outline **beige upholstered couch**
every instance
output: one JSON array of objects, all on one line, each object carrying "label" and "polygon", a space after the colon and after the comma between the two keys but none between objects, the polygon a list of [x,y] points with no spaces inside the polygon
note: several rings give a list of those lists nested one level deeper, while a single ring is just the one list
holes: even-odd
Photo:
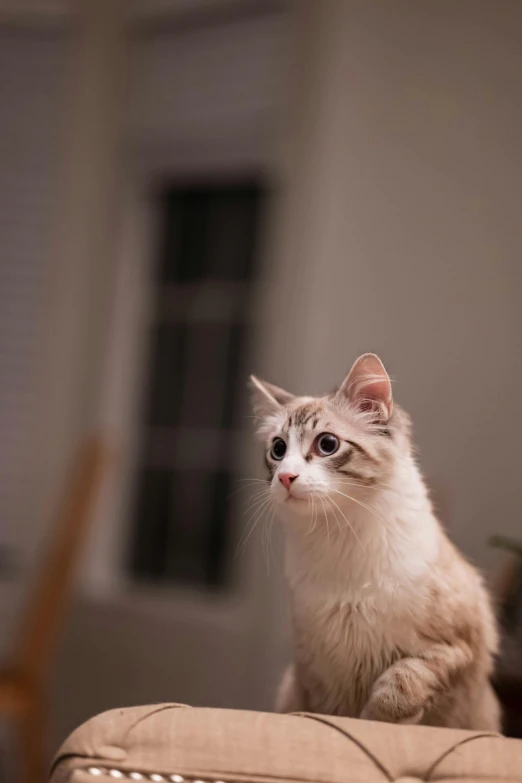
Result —
[{"label": "beige upholstered couch", "polygon": [[91,720],[76,731],[66,742],[56,757],[51,774],[52,783],[103,783],[116,780],[191,783],[202,781],[206,783],[276,783],[280,781],[326,783],[362,783],[432,781],[479,783],[522,781],[522,742],[486,733],[381,724],[307,714],[286,716],[249,712],[189,708],[172,704],[113,710]]}]

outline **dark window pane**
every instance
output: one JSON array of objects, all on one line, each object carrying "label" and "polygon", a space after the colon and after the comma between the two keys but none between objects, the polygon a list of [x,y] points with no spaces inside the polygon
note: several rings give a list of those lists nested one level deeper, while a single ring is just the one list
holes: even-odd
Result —
[{"label": "dark window pane", "polygon": [[[142,475],[136,515],[140,531],[132,555],[132,568],[135,575],[143,579],[215,586],[222,584],[225,578],[227,531],[227,523],[232,483],[231,475],[223,470],[212,473],[196,471],[145,470]],[[147,527],[140,524],[143,519],[148,519]]]},{"label": "dark window pane", "polygon": [[166,567],[166,559],[165,555],[168,538],[172,504],[172,473],[168,470],[143,470],[140,477],[135,520],[136,532],[132,554],[132,569],[135,575],[155,579],[160,579],[165,575]]},{"label": "dark window pane", "polygon": [[245,280],[249,277],[254,259],[254,247],[258,218],[257,205],[259,192],[250,188],[243,188],[221,193],[216,193],[213,198],[212,210],[209,216],[209,245],[207,259],[207,274],[211,277],[218,279]]},{"label": "dark window pane", "polygon": [[238,425],[239,397],[238,392],[244,391],[244,384],[240,378],[241,364],[240,360],[243,349],[246,342],[247,329],[239,323],[231,327],[229,331],[227,359],[226,386],[224,396],[222,423],[223,428],[232,428]]},{"label": "dark window pane", "polygon": [[213,475],[199,471],[180,471],[173,476],[173,507],[167,547],[167,569],[166,576],[172,581],[200,584],[205,582],[205,543],[207,536],[206,528],[210,503],[210,490]]},{"label": "dark window pane", "polygon": [[135,508],[136,512],[130,569],[138,578],[217,587],[227,583],[231,488],[236,455],[230,452],[233,438],[228,435],[241,422],[238,415],[245,390],[242,374],[248,334],[250,283],[253,277],[262,192],[257,185],[214,185],[166,188],[159,202],[161,238],[148,374],[148,388],[142,436],[142,454]]},{"label": "dark window pane", "polygon": [[177,260],[178,271],[177,282],[183,283],[196,281],[202,279],[205,273],[206,252],[208,247],[208,224],[211,205],[209,196],[206,192],[195,191],[186,193],[183,198],[183,209],[181,239],[180,256]]},{"label": "dark window pane", "polygon": [[181,192],[172,192],[168,196],[162,195],[159,201],[160,223],[159,227],[161,232],[159,274],[159,281],[163,283],[175,282],[178,278],[178,265],[181,253],[183,218],[183,198]]},{"label": "dark window pane", "polygon": [[179,420],[182,426],[202,428],[217,428],[221,426],[225,401],[227,373],[227,357],[230,327],[226,325],[201,324],[191,328],[187,346],[187,360],[185,366],[184,389]]},{"label": "dark window pane", "polygon": [[259,219],[260,192],[258,186],[230,186],[219,188],[186,188],[167,192],[162,206],[163,237],[160,268],[160,278],[163,283],[186,283],[195,282],[204,278],[240,280],[248,279],[252,275]]},{"label": "dark window pane", "polygon": [[208,523],[208,531],[206,551],[206,581],[209,586],[219,586],[225,582],[226,576],[227,560],[228,528],[230,505],[230,498],[232,490],[232,478],[229,472],[219,471],[213,475],[213,494]]},{"label": "dark window pane", "polygon": [[151,426],[173,426],[177,423],[182,400],[183,390],[184,365],[186,361],[186,352],[187,330],[184,324],[168,324],[155,327],[152,336],[152,353],[149,374],[150,378],[147,423]]}]

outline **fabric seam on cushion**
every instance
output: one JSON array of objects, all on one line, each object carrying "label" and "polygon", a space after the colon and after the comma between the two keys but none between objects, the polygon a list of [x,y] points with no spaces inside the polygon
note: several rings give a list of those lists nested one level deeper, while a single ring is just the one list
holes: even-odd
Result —
[{"label": "fabric seam on cushion", "polygon": [[331,723],[327,720],[309,713],[294,713],[295,717],[305,718],[311,720],[321,723],[338,732],[350,740],[365,753],[365,754],[386,777],[391,783],[394,779],[391,774],[377,757],[374,756],[363,743],[348,732],[335,724]]},{"label": "fabric seam on cushion", "polygon": [[[165,710],[183,708],[188,708],[188,705],[174,704],[168,704],[153,710],[145,715],[140,717],[132,726],[128,727],[125,733],[121,739],[121,744],[124,744],[127,739],[129,732],[135,728],[139,723],[155,714],[156,714]],[[102,757],[79,752],[77,753],[68,753],[57,756],[54,760],[49,773],[52,774],[60,763],[64,760],[68,758],[96,759]],[[114,747],[118,747],[115,744]]]},{"label": "fabric seam on cushion", "polygon": [[447,750],[437,759],[436,759],[428,770],[425,776],[425,781],[431,781],[433,775],[440,763],[450,756],[455,750],[463,745],[478,739],[489,738],[497,738],[502,736],[493,732],[486,732],[481,734],[477,734],[471,737],[464,738]]},{"label": "fabric seam on cushion", "polygon": [[78,753],[67,753],[56,757],[52,764],[49,773],[51,777],[55,771],[61,763],[69,759],[82,759],[91,760],[101,758],[84,754]]},{"label": "fabric seam on cushion", "polygon": [[133,731],[139,724],[153,716],[162,712],[175,709],[180,709],[189,708],[189,705],[173,704],[168,705],[163,705],[140,717],[135,723],[128,727],[125,733],[120,740],[123,745],[126,742],[131,731]]}]

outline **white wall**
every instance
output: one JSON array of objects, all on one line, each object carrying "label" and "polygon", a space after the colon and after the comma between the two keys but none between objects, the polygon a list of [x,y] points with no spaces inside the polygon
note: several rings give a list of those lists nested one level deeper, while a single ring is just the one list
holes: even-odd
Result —
[{"label": "white wall", "polygon": [[186,152],[205,145],[226,142],[229,146],[232,139],[247,140],[251,146],[259,137],[272,139],[279,129],[284,92],[284,63],[287,51],[288,33],[285,14],[273,10],[263,14],[202,27],[195,26],[136,37],[132,46],[132,84],[129,105],[129,139],[154,154],[154,150],[181,149]]},{"label": "white wall", "polygon": [[321,392],[340,380],[359,351],[379,351],[396,380],[395,397],[412,413],[422,465],[444,499],[452,536],[474,560],[487,567],[498,559],[485,545],[491,532],[522,534],[522,494],[520,487],[522,419],[518,411],[522,397],[521,335],[522,251],[522,157],[519,150],[522,137],[522,5],[508,0],[495,3],[472,0],[413,3],[406,0],[357,0],[303,5],[303,58],[302,98],[294,128],[294,165],[282,256],[295,262],[280,266],[281,291],[272,304],[280,325],[267,349],[267,366],[276,382],[287,383],[298,391]]}]

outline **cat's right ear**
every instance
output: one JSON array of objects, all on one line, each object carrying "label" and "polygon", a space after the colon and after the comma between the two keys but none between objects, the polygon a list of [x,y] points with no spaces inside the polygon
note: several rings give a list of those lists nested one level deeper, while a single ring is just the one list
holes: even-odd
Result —
[{"label": "cat's right ear", "polygon": [[251,375],[250,378],[250,384],[252,395],[252,404],[255,415],[261,417],[273,414],[278,412],[284,407],[295,399],[294,395],[276,386]]},{"label": "cat's right ear", "polygon": [[349,374],[339,389],[338,394],[345,397],[357,408],[362,411],[374,414],[376,419],[382,421],[387,421],[391,416],[393,409],[392,390],[390,378],[382,362],[378,356],[372,353],[368,353],[359,357],[352,367]]}]

